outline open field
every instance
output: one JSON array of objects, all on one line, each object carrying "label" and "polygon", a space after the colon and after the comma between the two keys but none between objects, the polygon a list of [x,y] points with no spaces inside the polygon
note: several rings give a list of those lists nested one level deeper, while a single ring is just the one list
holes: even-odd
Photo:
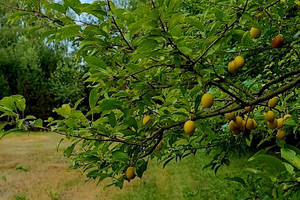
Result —
[{"label": "open field", "polygon": [[130,183],[126,183],[123,190],[113,187],[103,190],[103,187],[109,182],[104,182],[96,186],[96,182],[92,180],[85,183],[85,177],[80,170],[67,170],[71,163],[69,160],[63,157],[63,148],[67,147],[68,142],[62,142],[58,152],[56,150],[56,146],[61,139],[58,135],[46,133],[35,133],[29,136],[25,134],[18,133],[7,137],[0,141],[0,200],[75,200],[79,199],[83,200],[112,199],[137,200],[160,199],[164,200],[171,199],[237,199],[243,195],[243,191],[240,185],[223,179],[227,176],[233,176],[241,173],[247,158],[234,159],[231,166],[226,168],[221,168],[216,177],[211,169],[202,170],[203,166],[208,163],[210,157],[200,153],[195,156],[191,156],[178,163],[173,162],[164,169],[153,160],[150,164],[149,169],[144,175],[142,180],[137,178]]}]

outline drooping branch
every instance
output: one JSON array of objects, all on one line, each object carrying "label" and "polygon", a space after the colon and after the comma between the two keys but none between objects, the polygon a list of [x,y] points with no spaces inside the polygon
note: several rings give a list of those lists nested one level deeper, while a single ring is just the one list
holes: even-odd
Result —
[{"label": "drooping branch", "polygon": [[46,15],[45,15],[39,11],[34,10],[30,10],[22,9],[14,7],[8,5],[4,5],[0,4],[0,6],[2,6],[8,9],[19,11],[20,11],[33,14],[39,17],[41,17],[49,20],[53,22],[54,22],[58,21],[54,19]]},{"label": "drooping branch", "polygon": [[136,146],[145,146],[142,144],[136,143],[127,141],[124,139],[113,137],[109,137],[106,135],[101,134],[102,137],[108,137],[103,139],[92,137],[88,137],[77,135],[69,135],[66,133],[59,131],[55,130],[51,130],[51,129],[46,127],[36,126],[30,124],[28,125],[29,129],[29,130],[33,128],[37,128],[48,132],[53,132],[66,137],[68,136],[69,137],[81,139],[91,141],[109,142],[123,143],[124,144]]},{"label": "drooping branch", "polygon": [[162,66],[174,68],[175,66],[174,65],[162,64],[157,64],[159,65],[154,65],[147,68],[145,68],[139,71],[129,75],[125,76],[125,78],[128,78],[136,75],[149,70],[156,67],[162,67]]},{"label": "drooping branch", "polygon": [[[45,18],[43,19],[48,19],[48,20],[58,24],[60,25],[61,24],[56,22],[60,22],[60,20],[55,19],[48,16],[42,13],[41,10],[42,8],[40,2],[39,5],[38,11],[34,10],[28,10],[14,7],[7,5],[1,5],[0,3],[0,6],[2,6],[8,9],[19,11],[20,11],[32,14],[38,17]],[[73,19],[68,16],[65,15],[66,18],[74,22],[75,24],[75,22],[83,24],[85,26],[89,26],[98,27],[98,25],[97,25],[82,21],[82,20]]]},{"label": "drooping branch", "polygon": [[[234,101],[232,102],[227,106],[214,110],[209,113],[207,113],[200,115],[192,117],[191,120],[196,121],[196,120],[205,119],[221,115],[243,109],[245,105],[246,106],[250,106],[257,105],[260,103],[272,98],[273,97],[283,93],[296,86],[300,84],[300,76],[295,79],[289,83],[282,86],[273,92],[270,93],[253,100],[249,102],[245,102],[245,104],[243,105],[238,105],[231,108],[228,108],[228,106],[236,102]],[[156,137],[157,133],[163,135],[165,131],[176,127],[181,126],[188,120],[183,120],[160,128],[152,137]],[[154,145],[149,152],[144,155],[150,155],[155,149],[159,143],[159,139]]]},{"label": "drooping branch", "polygon": [[[221,115],[239,110],[244,108],[244,106],[249,106],[256,105],[260,103],[285,92],[294,87],[300,83],[300,76],[298,77],[289,83],[284,85],[276,90],[272,92],[253,100],[249,102],[245,102],[245,105],[240,105],[230,108],[220,110],[218,109],[209,113],[206,113],[202,115],[192,117],[191,120],[195,121],[201,119],[205,119]],[[177,122],[173,124],[171,124],[161,128],[161,130],[166,130],[179,126],[183,125],[186,121],[187,120],[182,120],[184,121]]]}]

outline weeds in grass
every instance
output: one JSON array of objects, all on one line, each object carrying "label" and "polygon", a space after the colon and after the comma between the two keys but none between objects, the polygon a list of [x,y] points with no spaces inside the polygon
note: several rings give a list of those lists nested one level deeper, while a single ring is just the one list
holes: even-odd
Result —
[{"label": "weeds in grass", "polygon": [[51,199],[52,200],[59,200],[60,199],[60,195],[61,194],[57,193],[50,191],[48,195]]},{"label": "weeds in grass", "polygon": [[17,165],[15,169],[17,170],[24,171],[26,172],[29,171],[28,167],[27,167],[23,165],[18,165],[18,167]]},{"label": "weeds in grass", "polygon": [[13,200],[27,200],[26,195],[21,193],[17,193],[19,194],[15,194],[13,198],[15,199]]},{"label": "weeds in grass", "polygon": [[6,181],[6,179],[7,181],[6,176],[2,176],[1,175],[0,180]]}]

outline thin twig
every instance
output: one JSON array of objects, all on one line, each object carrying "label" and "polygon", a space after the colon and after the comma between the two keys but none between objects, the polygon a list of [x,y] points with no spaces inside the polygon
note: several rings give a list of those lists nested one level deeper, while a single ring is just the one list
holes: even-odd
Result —
[{"label": "thin twig", "polygon": [[[122,38],[128,47],[131,51],[135,51],[134,50],[126,39],[122,31],[118,25],[113,15],[111,15],[113,22],[114,26],[115,25],[119,32]],[[111,11],[110,0],[107,0],[107,3],[109,11]]]}]

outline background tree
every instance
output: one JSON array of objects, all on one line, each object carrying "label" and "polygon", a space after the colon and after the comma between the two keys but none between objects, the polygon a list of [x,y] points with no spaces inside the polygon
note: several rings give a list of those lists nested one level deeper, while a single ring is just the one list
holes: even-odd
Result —
[{"label": "background tree", "polygon": [[[295,197],[299,195],[299,185],[300,155],[298,147],[299,119],[299,6],[293,1],[270,0],[266,1],[206,1],[152,0],[139,3],[131,10],[119,8],[110,1],[97,1],[91,4],[82,4],[77,0],[64,0],[62,4],[42,2],[28,3],[23,7],[3,6],[16,11],[15,15],[21,19],[25,13],[32,19],[38,17],[54,28],[42,33],[48,40],[58,42],[65,39],[72,39],[79,44],[78,51],[90,68],[87,80],[93,88],[89,97],[90,110],[86,113],[78,110],[79,100],[75,106],[65,105],[55,111],[65,119],[55,120],[49,119],[50,126],[42,128],[69,137],[75,142],[64,152],[74,160],[74,167],[82,167],[90,178],[102,180],[108,177],[112,178],[112,184],[122,188],[124,180],[142,176],[147,167],[149,159],[158,159],[164,166],[172,160],[179,160],[202,149],[215,154],[214,159],[205,167],[210,167],[216,172],[223,165],[230,165],[230,154],[242,153],[250,148],[264,148],[251,158],[266,161],[274,170],[268,172],[268,168],[262,166],[260,171],[270,183],[269,187],[258,179],[231,178],[249,189],[249,196],[257,198],[276,198],[283,195]],[[14,116],[20,129],[29,129],[35,126],[42,126],[42,120],[20,119],[17,113],[19,102],[24,102],[20,96],[3,99],[0,104],[5,115]],[[87,14],[99,19],[92,23],[81,20],[81,16]],[[281,156],[264,155],[268,151],[279,154]],[[75,145],[81,146],[74,154]],[[188,3],[195,6],[195,11]],[[257,174],[257,169],[251,171]],[[261,189],[262,184],[267,188]],[[14,102],[13,106],[7,102]]]},{"label": "background tree", "polygon": [[66,52],[66,45],[62,44],[53,45],[55,44],[46,45],[41,41],[36,39],[41,36],[37,33],[30,35],[30,30],[34,30],[35,27],[33,22],[24,29],[22,23],[18,22],[10,23],[8,18],[13,17],[12,13],[4,12],[8,10],[1,9],[1,20],[0,35],[1,39],[0,56],[0,70],[1,74],[0,79],[0,85],[2,89],[0,94],[0,98],[14,94],[21,94],[26,98],[28,107],[26,111],[39,117],[47,117],[52,115],[52,109],[63,103],[74,103],[79,99],[85,96],[84,82],[81,77],[86,73],[84,66],[73,59],[74,55]]}]

